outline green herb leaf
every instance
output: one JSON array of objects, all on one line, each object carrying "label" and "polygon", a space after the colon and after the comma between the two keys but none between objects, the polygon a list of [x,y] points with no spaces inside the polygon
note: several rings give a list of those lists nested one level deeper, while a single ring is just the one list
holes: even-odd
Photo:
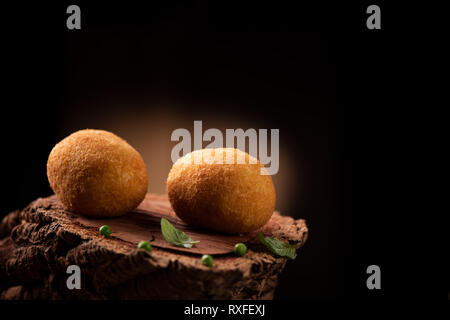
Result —
[{"label": "green herb leaf", "polygon": [[283,242],[278,239],[269,237],[264,237],[262,233],[258,231],[258,237],[260,240],[272,253],[282,257],[287,257],[293,259],[295,259],[297,255],[296,252],[296,248],[293,246],[289,244]]},{"label": "green herb leaf", "polygon": [[186,248],[192,248],[192,246],[201,241],[195,241],[193,240],[187,235],[183,232],[175,228],[169,221],[162,217],[161,222],[161,229],[164,239],[174,245]]}]

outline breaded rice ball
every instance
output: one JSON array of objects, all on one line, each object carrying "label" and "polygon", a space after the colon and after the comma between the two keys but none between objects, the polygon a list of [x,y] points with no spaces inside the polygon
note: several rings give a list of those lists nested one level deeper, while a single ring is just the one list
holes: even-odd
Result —
[{"label": "breaded rice ball", "polygon": [[147,173],[145,164],[140,154],[123,139],[110,132],[99,130],[86,129],[75,132],[55,145],[49,156],[47,164],[47,173],[50,186],[63,204],[69,209],[82,215],[94,217],[113,217],[122,215],[136,208],[145,197],[147,190]]},{"label": "breaded rice ball", "polygon": [[[167,180],[167,192],[173,209],[179,217],[187,223],[192,225],[226,233],[245,233],[258,229],[268,222],[273,213],[275,207],[276,195],[272,179],[264,167],[257,159],[242,151],[230,148],[196,150],[179,159],[172,167]],[[243,164],[236,163],[238,159],[246,159]],[[262,175],[262,170],[267,175]]]}]

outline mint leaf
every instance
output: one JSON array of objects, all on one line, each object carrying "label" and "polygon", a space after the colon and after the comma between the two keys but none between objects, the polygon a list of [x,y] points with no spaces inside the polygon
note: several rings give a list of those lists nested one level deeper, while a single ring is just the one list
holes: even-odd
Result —
[{"label": "mint leaf", "polygon": [[192,246],[201,241],[195,241],[193,240],[187,235],[183,232],[175,228],[169,221],[164,218],[161,218],[161,228],[162,234],[166,241],[170,242],[174,245],[186,248],[192,248]]},{"label": "mint leaf", "polygon": [[262,233],[258,231],[258,237],[261,242],[274,254],[283,257],[287,257],[291,259],[295,259],[297,255],[296,252],[296,248],[293,246],[289,244],[283,242],[278,239],[269,237],[264,237]]}]

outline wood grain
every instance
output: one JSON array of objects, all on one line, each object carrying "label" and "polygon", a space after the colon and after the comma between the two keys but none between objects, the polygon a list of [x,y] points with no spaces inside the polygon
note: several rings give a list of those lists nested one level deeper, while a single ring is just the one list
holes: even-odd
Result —
[{"label": "wood grain", "polygon": [[[123,216],[113,218],[99,219],[93,219],[74,214],[74,220],[82,226],[86,228],[92,228],[96,229],[105,224],[111,227],[113,232],[113,236],[126,242],[136,245],[143,240],[148,241],[155,247],[196,254],[208,254],[212,255],[233,253],[234,245],[239,242],[247,243],[254,234],[236,235],[230,235],[213,232],[192,227],[188,225],[176,216],[170,205],[169,200],[163,197],[147,194],[147,196],[137,209]],[[160,224],[161,218],[165,218],[171,222],[177,229],[183,231],[193,239],[201,241],[190,248],[184,248],[173,245],[165,240],[161,232],[161,228]]]}]

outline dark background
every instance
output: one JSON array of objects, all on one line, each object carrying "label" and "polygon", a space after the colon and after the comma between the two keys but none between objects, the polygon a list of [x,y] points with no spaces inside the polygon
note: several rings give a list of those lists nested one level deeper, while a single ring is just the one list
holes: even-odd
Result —
[{"label": "dark background", "polygon": [[[409,280],[400,263],[403,241],[395,230],[392,215],[398,208],[390,206],[395,193],[395,181],[391,175],[392,164],[385,164],[389,156],[391,124],[396,114],[394,92],[398,53],[393,48],[399,43],[392,20],[394,10],[382,10],[382,30],[370,31],[365,26],[367,4],[353,5],[332,4],[300,5],[254,2],[243,6],[241,2],[228,2],[214,5],[203,0],[190,3],[172,2],[164,4],[149,1],[146,5],[127,2],[118,4],[77,2],[82,10],[82,30],[69,32],[65,26],[67,4],[51,5],[41,3],[8,10],[11,32],[5,37],[8,75],[7,107],[3,109],[4,171],[3,183],[9,191],[1,203],[1,215],[25,206],[33,199],[51,194],[44,167],[53,145],[71,132],[70,121],[77,124],[102,119],[112,113],[149,113],[149,106],[167,103],[175,105],[170,112],[200,121],[203,115],[220,118],[232,116],[263,128],[280,128],[280,144],[288,149],[291,163],[302,167],[290,175],[289,189],[297,196],[283,207],[295,218],[306,218],[311,235],[294,262],[290,262],[282,275],[276,294],[277,299],[310,298],[314,299],[404,297],[413,295],[406,285]],[[368,291],[365,286],[367,265],[378,264],[382,271],[382,291]],[[232,121],[226,127],[237,127]]]}]

